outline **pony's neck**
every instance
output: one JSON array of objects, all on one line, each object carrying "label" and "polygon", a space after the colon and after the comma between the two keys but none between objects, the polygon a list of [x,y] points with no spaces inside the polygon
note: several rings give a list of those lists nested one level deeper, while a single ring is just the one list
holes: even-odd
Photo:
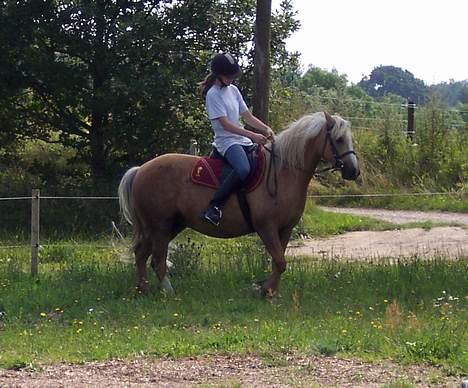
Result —
[{"label": "pony's neck", "polygon": [[307,150],[311,149],[315,150],[319,150],[319,152],[305,152],[304,157],[304,163],[305,169],[301,172],[308,184],[312,178],[315,172],[317,166],[323,155],[324,146],[326,141],[326,132],[323,128],[319,134],[319,135],[309,140],[307,145],[305,149]]}]

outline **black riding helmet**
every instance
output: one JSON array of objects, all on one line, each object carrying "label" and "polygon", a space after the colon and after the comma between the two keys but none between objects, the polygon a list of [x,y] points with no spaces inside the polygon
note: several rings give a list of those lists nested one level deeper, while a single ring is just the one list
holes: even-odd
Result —
[{"label": "black riding helmet", "polygon": [[235,58],[229,53],[221,53],[223,54],[218,54],[212,59],[211,64],[211,72],[217,76],[223,76],[234,77],[240,74],[240,67]]}]

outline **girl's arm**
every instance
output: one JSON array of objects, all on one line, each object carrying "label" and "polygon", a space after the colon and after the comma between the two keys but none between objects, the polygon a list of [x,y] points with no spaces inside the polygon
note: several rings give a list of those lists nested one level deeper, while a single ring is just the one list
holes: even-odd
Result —
[{"label": "girl's arm", "polygon": [[241,135],[249,138],[255,143],[264,145],[267,141],[267,137],[262,134],[251,131],[234,124],[225,116],[217,118],[225,130],[226,130],[235,134]]},{"label": "girl's arm", "polygon": [[274,137],[274,133],[271,128],[256,117],[248,110],[241,114],[242,117],[247,124],[256,129],[266,137],[268,138],[272,138]]}]

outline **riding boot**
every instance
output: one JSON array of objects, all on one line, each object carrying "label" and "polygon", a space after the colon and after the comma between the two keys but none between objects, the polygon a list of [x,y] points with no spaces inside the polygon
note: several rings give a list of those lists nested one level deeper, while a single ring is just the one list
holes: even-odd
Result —
[{"label": "riding boot", "polygon": [[240,187],[243,182],[240,177],[236,171],[232,171],[223,182],[219,188],[218,188],[209,204],[208,208],[201,213],[201,218],[206,220],[217,226],[218,226],[221,220],[222,216],[222,209],[230,194]]}]

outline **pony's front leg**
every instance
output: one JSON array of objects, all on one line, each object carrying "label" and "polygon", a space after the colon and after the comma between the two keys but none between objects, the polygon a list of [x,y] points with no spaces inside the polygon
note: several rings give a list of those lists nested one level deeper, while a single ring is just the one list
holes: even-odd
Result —
[{"label": "pony's front leg", "polygon": [[270,277],[260,284],[260,292],[262,296],[272,296],[277,293],[279,286],[281,274],[286,270],[286,264],[283,245],[279,233],[276,231],[263,231],[265,232],[258,231],[258,233],[264,243],[267,250],[272,258],[272,273]]}]

